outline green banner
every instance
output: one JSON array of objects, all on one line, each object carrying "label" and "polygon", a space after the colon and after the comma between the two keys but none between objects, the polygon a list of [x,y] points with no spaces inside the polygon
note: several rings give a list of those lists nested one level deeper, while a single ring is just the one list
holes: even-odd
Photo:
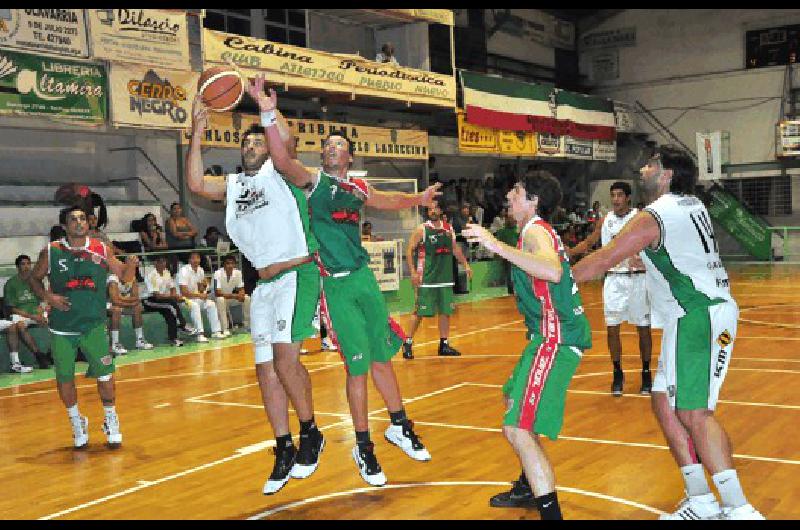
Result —
[{"label": "green banner", "polygon": [[771,256],[771,234],[765,221],[749,212],[735,197],[717,184],[708,190],[708,210],[711,217],[721,225],[753,256],[759,259],[769,260]]},{"label": "green banner", "polygon": [[107,91],[108,83],[106,68],[101,64],[72,61],[0,49],[0,114],[16,114],[32,116],[43,116],[96,123],[105,122],[107,114]]}]

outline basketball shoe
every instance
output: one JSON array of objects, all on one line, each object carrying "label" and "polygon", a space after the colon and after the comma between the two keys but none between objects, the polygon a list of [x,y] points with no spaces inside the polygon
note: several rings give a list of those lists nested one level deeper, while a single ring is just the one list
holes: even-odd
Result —
[{"label": "basketball shoe", "polygon": [[402,347],[403,351],[403,355],[402,353],[404,359],[412,359],[414,358],[413,353],[413,349],[412,343],[406,342],[404,342]]},{"label": "basketball shoe", "polygon": [[325,440],[322,434],[317,428],[308,433],[300,435],[300,443],[299,448],[294,465],[291,470],[290,476],[293,478],[302,479],[309,477],[318,467],[320,456],[325,444]]},{"label": "basketball shoe", "polygon": [[141,350],[150,350],[154,348],[153,344],[150,343],[143,339],[136,341],[136,349]]},{"label": "basketball shoe", "polygon": [[119,343],[114,343],[111,347],[111,351],[115,356],[120,355],[126,355],[129,351],[125,348]]},{"label": "basketball shoe", "polygon": [[84,416],[78,416],[80,417],[70,418],[73,432],[74,447],[79,449],[85,447],[88,443],[89,436],[88,433],[88,418]]},{"label": "basketball shoe", "polygon": [[122,434],[121,434],[118,416],[115,414],[106,415],[102,428],[103,432],[106,434],[109,447],[116,448],[120,446],[122,442]]},{"label": "basketball shoe", "polygon": [[418,436],[413,429],[413,422],[410,420],[405,420],[402,425],[390,425],[385,432],[385,436],[386,440],[402,449],[410,457],[418,461],[427,461],[431,460],[431,455],[420,441]]},{"label": "basketball shoe", "polygon": [[735,508],[723,507],[720,519],[729,520],[765,520],[765,517],[750,504],[746,504]]},{"label": "basketball shoe", "polygon": [[448,344],[440,344],[438,352],[438,356],[461,356],[460,352],[453,348]]},{"label": "basketball shoe", "polygon": [[640,394],[647,395],[651,395],[652,385],[652,378],[651,373],[648,369],[647,371],[642,371],[642,381],[640,390]]},{"label": "basketball shoe", "polygon": [[25,366],[18,362],[11,364],[10,368],[11,372],[22,374],[25,373],[29,373],[33,371],[33,368],[30,366]]},{"label": "basketball shoe", "polygon": [[616,397],[620,397],[623,393],[624,377],[624,373],[620,370],[614,370],[613,376],[612,387],[612,394]]},{"label": "basketball shoe", "polygon": [[722,513],[720,506],[713,493],[709,493],[701,495],[686,496],[679,504],[675,512],[660,515],[659,520],[702,520],[717,519],[721,518]]},{"label": "basketball shoe", "polygon": [[532,490],[524,474],[525,473],[521,473],[520,478],[512,483],[512,488],[508,491],[497,494],[490,498],[489,505],[492,507],[507,507],[518,508],[522,507],[527,508],[536,506]]},{"label": "basketball shoe", "polygon": [[263,486],[263,495],[272,495],[281,489],[288,481],[290,477],[290,473],[295,463],[297,451],[293,445],[282,448],[273,447],[273,452],[275,455],[275,463],[271,474]]},{"label": "basketball shoe", "polygon": [[382,486],[386,484],[387,480],[374,453],[374,445],[371,441],[369,444],[364,444],[363,447],[356,444],[352,450],[352,455],[355,462],[358,467],[361,477],[369,484],[373,486]]}]

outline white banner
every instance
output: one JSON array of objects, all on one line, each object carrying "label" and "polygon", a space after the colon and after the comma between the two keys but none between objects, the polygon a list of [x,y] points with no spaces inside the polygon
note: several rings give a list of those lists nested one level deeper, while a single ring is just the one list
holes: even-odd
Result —
[{"label": "white banner", "polygon": [[4,46],[74,57],[88,57],[88,51],[86,27],[83,9],[0,9],[0,46]]},{"label": "white banner", "polygon": [[614,109],[615,125],[617,132],[634,132],[638,130],[637,124],[635,118],[635,112],[631,106],[626,103],[618,101],[614,101]]},{"label": "white banner", "polygon": [[391,241],[367,242],[362,242],[370,257],[369,267],[373,272],[381,291],[394,291],[399,290],[400,278],[400,240],[389,240]]},{"label": "white banner", "polygon": [[[699,181],[704,181],[717,180],[722,178],[722,165],[728,163],[725,147],[729,147],[729,133],[725,133],[720,131],[712,132],[700,132],[696,133]],[[722,146],[724,142],[727,146]]]},{"label": "white banner", "polygon": [[593,159],[598,160],[612,162],[616,161],[616,156],[617,146],[615,141],[593,140]]},{"label": "white banner", "polygon": [[567,136],[564,139],[564,154],[565,158],[591,160],[593,157],[593,140],[580,139]]}]

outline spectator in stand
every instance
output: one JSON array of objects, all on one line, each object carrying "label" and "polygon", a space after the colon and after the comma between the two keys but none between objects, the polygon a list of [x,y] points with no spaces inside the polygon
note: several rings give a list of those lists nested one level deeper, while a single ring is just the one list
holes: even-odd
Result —
[{"label": "spectator in stand", "polygon": [[145,282],[146,296],[142,302],[145,312],[157,312],[161,314],[167,325],[168,337],[173,346],[183,346],[183,342],[178,337],[179,325],[181,331],[189,335],[194,334],[194,330],[188,326],[178,304],[182,299],[178,294],[172,278],[167,266],[167,255],[158,255],[155,259],[155,264],[145,276]]},{"label": "spectator in stand", "polygon": [[32,366],[23,365],[20,360],[19,353],[19,323],[15,323],[10,320],[0,319],[0,332],[6,331],[9,350],[10,363],[10,369],[12,373],[16,373],[23,374],[33,372]]},{"label": "spectator in stand", "polygon": [[233,255],[227,255],[223,261],[223,267],[215,271],[214,276],[215,301],[223,335],[226,337],[231,335],[228,309],[231,307],[242,306],[243,324],[246,329],[250,330],[250,296],[245,293],[245,287],[242,272],[235,268],[236,261]]},{"label": "spectator in stand", "polygon": [[579,243],[576,227],[574,224],[569,224],[564,232],[562,239],[563,243],[568,247],[571,248],[575,246]]},{"label": "spectator in stand", "polygon": [[28,348],[34,355],[40,368],[48,368],[50,363],[46,354],[41,351],[34,339],[28,331],[29,326],[37,326],[47,327],[48,323],[46,311],[40,300],[34,293],[28,282],[32,272],[32,263],[29,256],[23,254],[16,257],[15,262],[17,274],[8,279],[4,288],[4,301],[15,329],[10,332],[20,337]]},{"label": "spectator in stand", "polygon": [[586,220],[591,224],[593,224],[598,221],[602,219],[604,214],[602,211],[599,201],[594,201],[591,209],[587,212],[587,216]]},{"label": "spectator in stand", "polygon": [[221,332],[221,325],[216,305],[213,300],[209,299],[209,287],[205,276],[205,272],[201,266],[201,254],[194,250],[189,257],[189,263],[181,267],[177,276],[178,287],[192,318],[194,328],[197,332],[197,342],[207,343],[209,339],[205,336],[201,310],[205,309],[212,333],[212,338],[219,339],[225,338]]},{"label": "spectator in stand", "polygon": [[373,234],[372,231],[373,227],[371,221],[365,221],[362,225],[361,238],[362,241],[383,241],[383,238]]},{"label": "spectator in stand", "polygon": [[139,234],[142,245],[145,252],[150,252],[167,250],[168,246],[162,226],[158,225],[156,216],[152,213],[147,213],[142,217]]},{"label": "spectator in stand", "polygon": [[[209,226],[206,231],[203,238],[201,238],[199,246],[214,249],[216,249],[218,241],[227,241],[216,226]],[[223,264],[219,255],[215,251],[208,251],[203,257],[203,267],[207,270],[213,271],[222,268]]]},{"label": "spectator in stand", "polygon": [[508,215],[508,209],[504,206],[501,211],[495,216],[489,228],[492,233],[495,233],[499,230],[505,227],[507,221]]},{"label": "spectator in stand", "polygon": [[[510,213],[504,208],[505,216],[503,227],[494,232],[495,237],[500,241],[514,248],[518,246],[519,233],[516,221]],[[504,274],[504,278],[507,288],[508,294],[514,294],[513,283],[511,280],[511,264],[508,260],[500,259],[503,265]]]},{"label": "spectator in stand", "polygon": [[[198,232],[189,219],[183,213],[182,207],[179,203],[175,202],[170,206],[170,217],[167,221],[166,226],[166,238],[169,250],[182,249],[193,249],[195,246],[195,238]],[[177,267],[177,261],[185,262],[188,257],[188,253],[181,253],[173,256],[172,262],[173,268]]]},{"label": "spectator in stand", "polygon": [[381,47],[381,51],[376,56],[375,61],[381,63],[389,63],[395,66],[400,66],[394,54],[395,50],[393,45],[391,42],[387,42]]},{"label": "spectator in stand", "polygon": [[138,284],[135,279],[127,283],[122,281],[114,274],[109,274],[107,279],[108,299],[107,307],[110,319],[111,352],[115,355],[125,355],[129,351],[120,343],[119,332],[122,314],[133,315],[133,325],[136,338],[135,348],[139,350],[151,350],[154,346],[145,339],[143,331],[143,308],[139,296]]}]

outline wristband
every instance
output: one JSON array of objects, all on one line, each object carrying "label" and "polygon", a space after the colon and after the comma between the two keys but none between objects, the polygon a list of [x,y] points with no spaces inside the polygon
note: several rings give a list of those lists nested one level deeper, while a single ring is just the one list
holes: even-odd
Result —
[{"label": "wristband", "polygon": [[263,112],[260,113],[261,125],[265,127],[268,127],[276,124],[277,119],[276,114],[274,110]]}]

